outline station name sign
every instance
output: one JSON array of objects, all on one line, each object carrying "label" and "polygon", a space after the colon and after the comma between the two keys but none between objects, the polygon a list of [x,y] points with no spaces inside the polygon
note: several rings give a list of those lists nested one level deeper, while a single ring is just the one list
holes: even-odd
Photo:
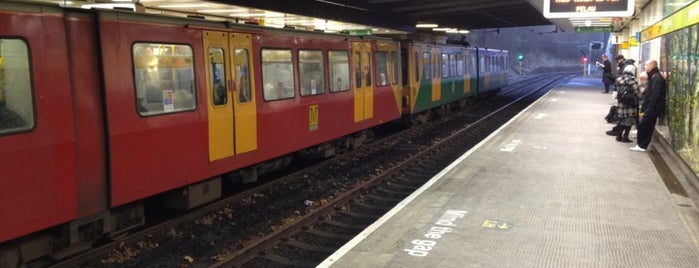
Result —
[{"label": "station name sign", "polygon": [[544,0],[544,5],[543,9],[545,18],[574,18],[597,17],[624,17],[633,15],[634,11],[634,4],[635,0]]}]

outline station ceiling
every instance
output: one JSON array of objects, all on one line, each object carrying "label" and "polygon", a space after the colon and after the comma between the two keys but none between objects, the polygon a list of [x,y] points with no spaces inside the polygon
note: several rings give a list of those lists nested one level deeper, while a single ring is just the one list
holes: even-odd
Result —
[{"label": "station ceiling", "polygon": [[246,6],[275,11],[340,21],[347,21],[355,23],[410,32],[414,30],[415,23],[421,22],[437,24],[441,27],[455,28],[467,30],[490,28],[514,27],[544,25],[551,25],[552,23],[543,17],[542,13],[525,0],[501,0],[497,1],[489,0],[302,0],[286,1],[234,0],[217,0],[213,2]]},{"label": "station ceiling", "polygon": [[[597,26],[613,26],[613,31],[621,31],[631,18],[550,19],[544,18],[542,10],[544,0],[35,0],[33,1],[52,2],[60,5],[83,8],[85,4],[103,3],[133,3],[145,7],[145,12],[167,14],[189,14],[208,17],[212,19],[233,20],[237,22],[256,21],[264,21],[266,26],[289,27],[338,31],[369,28],[378,33],[415,32],[417,23],[435,23],[441,28],[449,28],[461,30],[470,30],[547,25],[556,25],[561,31],[573,31],[575,27],[590,25]],[[635,2],[636,16],[652,0],[631,0]],[[328,23],[319,27],[318,24]]]}]

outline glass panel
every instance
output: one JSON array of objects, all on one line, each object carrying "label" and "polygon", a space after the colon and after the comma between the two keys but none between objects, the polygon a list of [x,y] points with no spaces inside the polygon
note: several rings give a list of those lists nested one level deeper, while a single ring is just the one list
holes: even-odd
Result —
[{"label": "glass panel", "polygon": [[414,53],[415,67],[415,82],[418,82],[420,79],[420,67],[419,56],[418,52],[416,52]]},{"label": "glass panel", "polygon": [[322,94],[325,92],[324,71],[323,63],[324,63],[323,53],[319,50],[299,50],[299,73],[301,96],[316,95]]},{"label": "glass panel", "polygon": [[225,66],[224,61],[225,57],[224,52],[222,48],[209,48],[209,54],[211,67],[211,71],[212,70],[210,79],[212,87],[212,99],[214,105],[223,105],[228,102],[227,95],[226,80],[224,66]]},{"label": "glass panel", "polygon": [[430,54],[426,52],[424,53],[423,54],[423,73],[424,71],[423,78],[426,80],[431,80],[432,75],[431,73],[432,71],[431,54]]},{"label": "glass panel", "polygon": [[4,135],[9,133],[25,131],[34,127],[35,123],[34,107],[31,84],[31,76],[29,62],[29,54],[27,45],[23,40],[17,39],[8,39],[0,38],[0,135]]},{"label": "glass panel", "polygon": [[244,103],[251,101],[252,94],[251,93],[251,83],[249,75],[249,53],[247,49],[235,49],[235,67],[237,88],[239,96],[239,102]]},{"label": "glass panel", "polygon": [[362,82],[361,63],[360,54],[361,53],[357,52],[355,53],[354,54],[354,59],[355,59],[354,63],[355,83],[355,87],[360,87],[362,86]]},{"label": "glass panel", "polygon": [[384,51],[376,51],[375,54],[376,67],[375,72],[376,72],[375,76],[377,77],[377,86],[384,86],[389,84],[388,77],[388,52]]},{"label": "glass panel", "polygon": [[329,69],[330,81],[334,83],[331,87],[330,91],[333,92],[345,91],[349,90],[349,66],[348,53],[345,51],[329,51]]},{"label": "glass panel", "polygon": [[370,64],[371,60],[371,57],[370,52],[364,52],[363,54],[362,61],[363,65],[364,63],[364,73],[365,79],[366,81],[365,86],[370,86],[372,85],[371,68]]},{"label": "glass panel", "polygon": [[391,54],[392,74],[393,72],[392,84],[395,85],[399,83],[400,67],[399,61],[398,54],[395,50]]},{"label": "glass panel", "polygon": [[187,45],[152,43],[137,43],[133,45],[134,78],[136,93],[136,101],[139,114],[144,115],[153,115],[190,110],[196,109],[196,100],[194,84],[193,56],[191,47]]},{"label": "glass panel", "polygon": [[267,101],[292,98],[295,96],[294,87],[294,68],[292,60],[292,54],[291,50],[285,49],[262,49],[262,74],[264,89],[264,99]]},{"label": "glass panel", "polygon": [[448,77],[449,75],[449,59],[447,54],[441,54],[441,73],[442,77]]}]

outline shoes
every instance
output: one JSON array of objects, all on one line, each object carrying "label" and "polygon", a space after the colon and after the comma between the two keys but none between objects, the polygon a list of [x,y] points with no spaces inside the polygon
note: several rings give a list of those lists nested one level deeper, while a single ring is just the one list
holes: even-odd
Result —
[{"label": "shoes", "polygon": [[618,132],[613,130],[608,130],[610,131],[606,131],[605,133],[610,136],[614,136],[618,135]]},{"label": "shoes", "polygon": [[630,143],[634,141],[632,140],[631,140],[627,138],[625,139],[617,140],[624,143]]},{"label": "shoes", "polygon": [[630,150],[640,152],[646,152],[646,149],[642,148],[637,145],[635,147],[631,147]]}]

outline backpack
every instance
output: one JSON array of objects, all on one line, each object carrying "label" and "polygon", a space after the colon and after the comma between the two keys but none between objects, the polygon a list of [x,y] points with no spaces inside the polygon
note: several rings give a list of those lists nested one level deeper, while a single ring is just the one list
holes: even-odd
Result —
[{"label": "backpack", "polygon": [[636,97],[630,90],[626,89],[622,91],[619,96],[619,101],[624,104],[630,106],[636,106],[638,105],[638,101]]}]

